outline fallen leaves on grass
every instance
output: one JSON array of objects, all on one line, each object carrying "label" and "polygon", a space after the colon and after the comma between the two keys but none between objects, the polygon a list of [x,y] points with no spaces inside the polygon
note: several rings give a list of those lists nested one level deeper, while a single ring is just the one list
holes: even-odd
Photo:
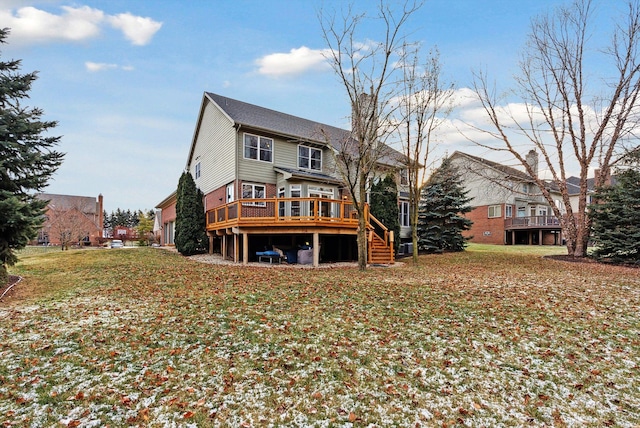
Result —
[{"label": "fallen leaves on grass", "polygon": [[421,266],[359,271],[349,268],[316,270],[264,269],[253,267],[204,265],[158,249],[118,252],[73,252],[29,257],[15,268],[35,290],[28,299],[0,308],[0,415],[10,415],[17,425],[116,426],[138,425],[253,426],[269,424],[294,426],[344,424],[385,426],[441,425],[632,426],[640,424],[640,394],[634,382],[639,377],[640,333],[640,282],[636,271],[608,266],[568,264],[532,257],[472,252],[421,257]]}]

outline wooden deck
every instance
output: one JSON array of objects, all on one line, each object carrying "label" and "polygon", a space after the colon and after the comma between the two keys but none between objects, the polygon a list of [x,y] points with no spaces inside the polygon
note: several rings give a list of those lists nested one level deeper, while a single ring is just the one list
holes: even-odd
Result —
[{"label": "wooden deck", "polygon": [[207,211],[207,231],[218,231],[233,227],[266,228],[313,227],[344,228],[357,230],[358,222],[357,214],[351,202],[344,200],[339,200],[319,198],[273,198],[271,199],[241,199],[215,208]]},{"label": "wooden deck", "polygon": [[561,228],[559,219],[554,216],[530,216],[526,217],[505,218],[505,230],[524,229],[547,229],[552,230]]},{"label": "wooden deck", "polygon": [[[206,230],[217,235],[228,235],[241,233],[258,234],[292,234],[299,233],[346,234],[357,235],[358,215],[351,201],[322,198],[266,198],[264,199],[242,199],[208,210],[206,214]],[[374,217],[369,214],[367,205],[368,233],[369,244],[368,255],[369,263],[393,263],[393,234]]]}]

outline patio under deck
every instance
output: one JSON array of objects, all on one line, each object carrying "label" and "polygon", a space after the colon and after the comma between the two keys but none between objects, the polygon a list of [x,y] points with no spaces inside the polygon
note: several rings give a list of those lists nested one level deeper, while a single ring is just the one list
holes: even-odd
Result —
[{"label": "patio under deck", "polygon": [[[268,198],[266,199],[242,199],[208,210],[206,216],[206,230],[211,234],[222,238],[222,253],[227,254],[227,237],[234,239],[233,248],[233,258],[237,263],[241,259],[244,264],[249,261],[249,235],[292,235],[309,234],[313,236],[313,266],[319,265],[319,235],[357,235],[358,227],[358,215],[351,201],[322,198]],[[367,226],[369,243],[368,263],[393,263],[393,233],[388,231],[377,219],[369,214],[366,206],[368,222]],[[242,247],[242,256],[238,251]]]},{"label": "patio under deck", "polygon": [[514,244],[518,243],[522,244],[533,245],[562,245],[562,231],[559,219],[554,216],[544,215],[546,216],[533,216],[509,218],[505,219],[504,228],[507,235],[505,238],[506,243]]}]

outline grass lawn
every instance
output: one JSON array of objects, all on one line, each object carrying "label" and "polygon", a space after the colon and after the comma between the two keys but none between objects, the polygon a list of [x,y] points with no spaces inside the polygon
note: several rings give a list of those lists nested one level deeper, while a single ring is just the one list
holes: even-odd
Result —
[{"label": "grass lawn", "polygon": [[420,267],[373,268],[363,273],[354,268],[300,269],[202,264],[167,251],[149,248],[24,254],[10,272],[25,277],[8,299],[0,303],[0,418],[8,426],[246,426],[609,426],[640,427],[640,270],[634,269],[542,259],[541,251],[564,252],[550,247],[500,247],[472,246],[464,253],[420,257]]}]

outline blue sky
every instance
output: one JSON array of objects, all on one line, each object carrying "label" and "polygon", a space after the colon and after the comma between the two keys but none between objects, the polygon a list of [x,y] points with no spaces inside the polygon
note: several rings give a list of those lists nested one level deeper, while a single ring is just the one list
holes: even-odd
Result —
[{"label": "blue sky", "polygon": [[[46,119],[60,122],[54,133],[63,136],[59,149],[67,154],[64,162],[45,192],[91,196],[104,195],[105,209],[151,209],[174,190],[185,164],[204,90],[336,126],[347,127],[349,110],[348,100],[334,73],[318,58],[324,45],[317,16],[318,8],[338,8],[346,2],[305,0],[137,0],[35,1],[0,0],[0,26],[13,28],[6,45],[0,46],[3,60],[22,59],[22,72],[40,71],[31,93],[30,104],[44,109]],[[407,26],[411,39],[422,42],[425,49],[437,45],[446,76],[461,91],[471,86],[473,70],[486,70],[499,84],[508,83],[515,72],[519,53],[523,47],[531,18],[568,2],[559,0],[428,0]],[[462,137],[451,132],[444,135],[441,153],[460,150],[482,154]],[[604,2],[598,7],[604,27],[611,21],[610,3],[622,6],[622,1]],[[373,11],[374,1],[355,1],[355,9]],[[375,32],[365,36],[375,40]]]}]

